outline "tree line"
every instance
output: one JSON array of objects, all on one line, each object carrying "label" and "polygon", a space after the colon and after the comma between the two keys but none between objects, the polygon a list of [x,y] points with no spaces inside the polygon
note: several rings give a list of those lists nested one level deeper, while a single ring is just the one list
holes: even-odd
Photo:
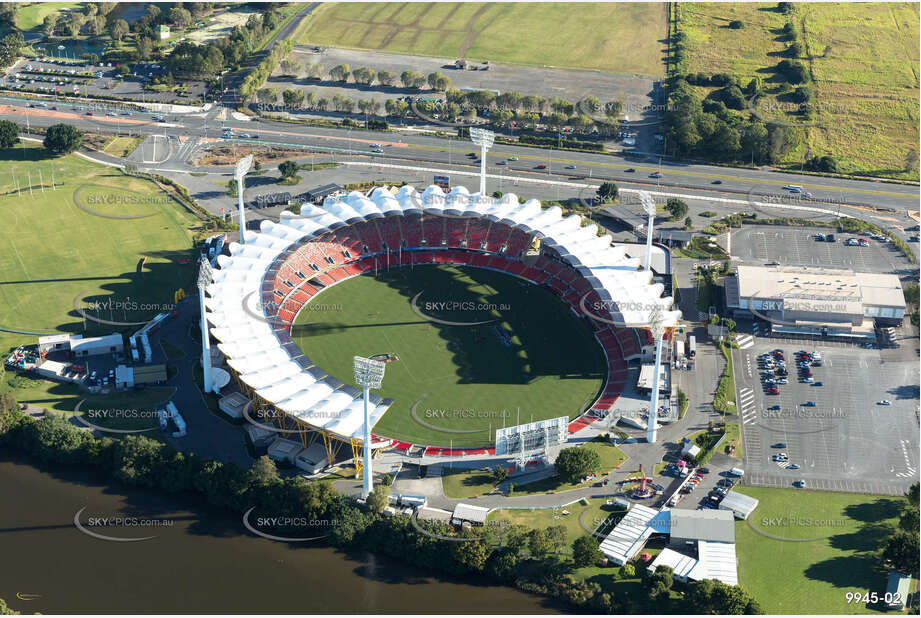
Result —
[{"label": "tree line", "polygon": [[[390,488],[378,486],[365,506],[338,494],[329,482],[308,482],[298,476],[280,478],[272,462],[264,457],[248,470],[231,463],[224,463],[177,451],[170,445],[135,434],[118,439],[96,438],[54,414],[35,420],[24,416],[10,393],[0,396],[0,445],[26,453],[43,462],[91,466],[126,485],[157,489],[171,493],[197,492],[212,504],[241,514],[254,507],[254,516],[305,517],[311,520],[335,522],[327,531],[329,544],[343,549],[372,551],[405,561],[410,556],[413,566],[500,583],[555,597],[581,612],[602,613],[761,613],[759,605],[742,588],[711,581],[689,584],[684,597],[671,594],[673,582],[668,570],[642,575],[642,594],[616,595],[602,591],[600,585],[573,577],[573,569],[599,560],[596,538],[587,536],[574,540],[572,558],[557,551],[567,540],[561,526],[532,531],[520,526],[493,527],[455,532],[444,523],[414,522],[407,516],[386,517],[380,512],[387,501],[378,496]],[[427,526],[432,533],[470,538],[465,542],[448,542],[421,531],[415,525]],[[632,564],[622,575],[635,576]],[[279,530],[279,534],[298,534],[297,530]]]}]

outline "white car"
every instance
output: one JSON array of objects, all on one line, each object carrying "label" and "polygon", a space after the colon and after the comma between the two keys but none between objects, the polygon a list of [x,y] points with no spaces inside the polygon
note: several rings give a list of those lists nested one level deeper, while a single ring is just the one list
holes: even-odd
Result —
[{"label": "white car", "polygon": [[891,405],[891,402],[889,400],[882,400],[876,403],[879,405],[887,406]]}]

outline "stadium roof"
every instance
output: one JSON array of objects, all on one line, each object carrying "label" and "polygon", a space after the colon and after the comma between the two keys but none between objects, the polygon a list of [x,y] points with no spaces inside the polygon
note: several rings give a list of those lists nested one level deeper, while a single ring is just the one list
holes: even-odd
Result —
[{"label": "stadium roof", "polygon": [[[454,187],[448,195],[433,184],[421,194],[408,185],[393,193],[378,187],[367,195],[356,191],[340,197],[327,197],[321,207],[303,204],[300,215],[282,211],[279,222],[261,220],[260,231],[244,231],[245,245],[234,242],[229,245],[230,255],[219,255],[212,284],[207,287],[206,311],[211,330],[228,363],[257,394],[287,414],[344,439],[360,439],[362,434],[362,401],[317,367],[292,344],[289,331],[281,326],[263,296],[265,275],[277,260],[284,259],[302,243],[357,222],[392,215],[416,213],[480,218],[509,225],[542,239],[542,243],[555,249],[563,260],[578,269],[602,299],[630,299],[626,306],[611,303],[600,317],[619,325],[642,327],[648,325],[654,308],[661,310],[666,326],[676,326],[681,312],[670,310],[672,298],[662,298],[663,284],[652,282],[652,272],[638,270],[640,259],[627,257],[623,246],[612,245],[611,235],[599,236],[596,224],[584,226],[580,215],[564,216],[559,206],[544,209],[536,199],[520,205],[517,196],[509,193],[497,200],[469,193],[465,187]],[[371,427],[384,415],[393,401],[378,398],[371,415]]]}]

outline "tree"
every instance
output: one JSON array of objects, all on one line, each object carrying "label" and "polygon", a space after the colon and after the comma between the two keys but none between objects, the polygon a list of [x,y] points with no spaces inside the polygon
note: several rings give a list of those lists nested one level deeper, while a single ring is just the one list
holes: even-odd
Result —
[{"label": "tree", "polygon": [[323,74],[323,66],[319,63],[316,62],[306,63],[305,68],[308,78],[313,79],[321,79]]},{"label": "tree", "polygon": [[[910,507],[915,509],[919,509],[919,497],[921,497],[921,483],[915,481],[905,493],[906,498]],[[918,292],[918,285],[914,283],[915,289],[914,303],[917,304],[918,300],[917,290]]]},{"label": "tree", "polygon": [[380,513],[389,505],[390,487],[382,485],[378,485],[367,497],[367,505],[373,512]]},{"label": "tree", "polygon": [[556,470],[562,478],[570,482],[576,482],[583,477],[598,470],[601,465],[600,455],[596,451],[586,448],[572,447],[561,450],[555,463]]},{"label": "tree", "polygon": [[146,14],[149,18],[151,22],[156,22],[159,18],[161,14],[160,8],[155,4],[149,4],[146,8]]},{"label": "tree", "polygon": [[150,57],[153,50],[153,43],[151,39],[143,36],[138,38],[136,43],[138,59],[147,59]]},{"label": "tree", "polygon": [[555,553],[566,544],[568,537],[568,533],[565,526],[561,525],[554,525],[556,526],[551,526],[546,529],[549,537],[554,546],[554,551]]},{"label": "tree", "polygon": [[805,48],[803,44],[798,41],[793,41],[790,45],[787,50],[789,56],[793,58],[799,58],[805,56]]},{"label": "tree", "polygon": [[668,599],[673,582],[673,568],[666,566],[658,566],[652,574],[648,575],[646,582],[650,599],[658,603]]},{"label": "tree", "polygon": [[690,583],[684,599],[687,604],[686,612],[696,614],[717,614],[734,615],[759,614],[764,613],[755,599],[740,586],[730,586],[718,580],[708,579]]},{"label": "tree", "polygon": [[494,484],[498,485],[507,480],[508,476],[508,472],[506,468],[502,466],[497,466],[492,469],[492,479]]},{"label": "tree", "polygon": [[691,229],[693,226],[693,221],[691,217],[687,217],[684,221],[684,228],[687,229]]},{"label": "tree", "polygon": [[376,75],[375,71],[367,67],[360,67],[352,70],[352,75],[355,82],[362,85],[369,86],[373,83]]},{"label": "tree", "polygon": [[593,536],[582,536],[573,541],[572,546],[572,555],[576,566],[583,567],[595,565],[603,559],[605,555],[601,552],[597,539]]},{"label": "tree", "polygon": [[79,34],[85,22],[85,16],[81,13],[75,11],[71,13],[67,26],[72,38],[76,38]]},{"label": "tree", "polygon": [[3,599],[0,599],[0,615],[18,615],[21,613],[9,607]]},{"label": "tree", "polygon": [[729,27],[732,29],[740,29],[744,28],[744,24],[742,21],[738,20],[734,20],[729,23]]},{"label": "tree", "polygon": [[0,120],[0,148],[10,148],[19,142],[19,126],[13,122],[6,120]]},{"label": "tree", "polygon": [[303,91],[292,89],[287,89],[282,92],[282,98],[286,107],[294,109],[300,108],[305,96]]},{"label": "tree", "polygon": [[910,149],[906,154],[904,162],[904,168],[906,172],[918,171],[919,167],[919,153],[917,149]]},{"label": "tree", "polygon": [[921,524],[921,520],[919,520],[919,510],[909,508],[905,510],[900,518],[899,524],[899,528],[907,532],[913,532],[917,533]]},{"label": "tree", "polygon": [[341,64],[332,68],[329,73],[331,78],[336,81],[343,82],[347,82],[349,75],[351,71],[348,64]]},{"label": "tree", "polygon": [[115,3],[109,2],[100,2],[96,4],[97,10],[99,14],[105,17],[115,8]]},{"label": "tree", "polygon": [[46,35],[50,37],[54,34],[57,27],[58,21],[58,14],[49,14],[44,18],[42,27],[43,31]]},{"label": "tree", "polygon": [[777,6],[778,11],[784,14],[790,14],[794,12],[795,6],[793,2],[779,2]]},{"label": "tree", "polygon": [[250,476],[253,482],[264,485],[269,483],[278,479],[277,467],[274,461],[265,454],[255,461],[250,471]]},{"label": "tree", "polygon": [[175,7],[170,10],[169,17],[170,21],[179,28],[185,28],[192,20],[190,12],[183,8]]},{"label": "tree", "polygon": [[579,106],[582,111],[587,114],[597,114],[601,109],[601,105],[600,101],[597,97],[592,95],[585,98],[580,101]]},{"label": "tree", "polygon": [[274,104],[277,102],[278,94],[277,89],[273,88],[262,88],[257,91],[256,95],[257,99],[260,103],[267,104]]},{"label": "tree", "polygon": [[627,563],[620,567],[620,574],[621,578],[628,579],[633,579],[636,575],[636,568],[632,563]]},{"label": "tree", "polygon": [[666,209],[671,213],[671,220],[678,221],[688,213],[688,205],[683,201],[676,198],[669,198],[666,204]]},{"label": "tree", "polygon": [[425,82],[425,76],[420,72],[409,70],[401,72],[400,80],[404,88],[414,88],[419,89]]},{"label": "tree", "polygon": [[395,83],[396,78],[395,74],[385,70],[381,70],[377,72],[377,79],[380,85],[390,87]]},{"label": "tree", "polygon": [[612,182],[605,182],[600,185],[597,191],[597,195],[601,199],[602,203],[610,203],[617,199],[619,191],[617,185]]},{"label": "tree", "polygon": [[129,33],[130,29],[126,20],[122,19],[118,19],[113,22],[111,29],[111,35],[113,39],[118,42],[121,42],[125,35]]},{"label": "tree", "polygon": [[298,170],[298,166],[295,162],[291,161],[285,161],[278,165],[278,168],[282,178],[285,179],[293,178],[296,174]]},{"label": "tree", "polygon": [[83,132],[71,125],[65,124],[57,124],[48,127],[43,143],[45,148],[56,154],[67,154],[76,150],[82,145],[84,136]]},{"label": "tree", "polygon": [[554,549],[554,545],[552,540],[546,529],[533,529],[527,535],[527,542],[530,553],[536,558],[540,559],[552,553]]},{"label": "tree", "polygon": [[624,105],[622,101],[614,100],[607,102],[604,106],[604,112],[606,116],[610,119],[616,119],[620,117],[623,113]]},{"label": "tree", "polygon": [[301,65],[296,61],[288,59],[284,59],[280,64],[282,75],[287,76],[296,76],[301,69]]},{"label": "tree", "polygon": [[883,551],[883,556],[895,569],[914,574],[918,574],[919,564],[919,536],[917,528],[912,531],[898,530],[890,537]]}]

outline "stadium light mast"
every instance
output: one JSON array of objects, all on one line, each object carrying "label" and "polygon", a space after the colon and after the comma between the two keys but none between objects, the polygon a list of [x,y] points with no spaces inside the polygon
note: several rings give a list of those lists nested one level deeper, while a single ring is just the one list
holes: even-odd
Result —
[{"label": "stadium light mast", "polygon": [[480,194],[481,198],[486,195],[486,152],[494,145],[495,133],[489,130],[480,128],[471,128],[469,132],[472,142],[481,147]]},{"label": "stadium light mast", "polygon": [[641,191],[639,197],[644,210],[648,216],[646,245],[644,266],[646,271],[650,270],[651,254],[654,220],[656,209],[654,201],[648,193]]},{"label": "stadium light mast", "polygon": [[201,330],[202,346],[203,388],[205,393],[211,392],[212,388],[211,381],[211,364],[210,341],[206,316],[205,299],[205,289],[213,281],[213,273],[211,265],[207,258],[203,256],[200,260],[200,267],[197,284],[199,293],[201,320],[200,326]]},{"label": "stadium light mast", "polygon": [[353,363],[354,378],[357,385],[362,387],[364,407],[363,445],[363,473],[362,498],[366,499],[372,490],[371,436],[369,408],[369,393],[371,388],[377,389],[381,387],[386,367],[385,363],[368,358],[357,356],[353,356]]},{"label": "stadium light mast", "polygon": [[234,177],[237,182],[239,211],[240,243],[245,245],[244,236],[245,227],[244,212],[244,191],[245,177],[252,165],[253,161],[253,155],[248,155],[237,162],[234,173]]},{"label": "stadium light mast", "polygon": [[664,317],[659,309],[655,308],[650,316],[650,322],[649,329],[653,337],[655,344],[655,362],[653,370],[652,387],[649,416],[647,422],[647,443],[655,443],[657,439],[657,427],[659,392],[659,382],[661,370],[660,366],[663,340],[665,331]]}]

